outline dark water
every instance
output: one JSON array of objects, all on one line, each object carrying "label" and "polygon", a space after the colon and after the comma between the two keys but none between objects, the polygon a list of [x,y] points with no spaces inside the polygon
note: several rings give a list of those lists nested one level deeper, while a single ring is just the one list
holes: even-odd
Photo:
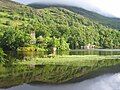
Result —
[{"label": "dark water", "polygon": [[[25,82],[27,82],[23,80],[26,80],[25,77],[22,76],[23,81],[21,83],[17,85],[18,81],[19,83],[19,79],[14,83],[16,83],[15,86],[13,86],[9,88],[8,87],[5,89],[5,87],[0,89],[1,90],[116,90],[120,90],[120,72],[119,74],[120,70],[119,71],[120,67],[117,67],[112,70],[114,73],[108,71],[108,73],[104,73],[103,71],[103,74],[99,75],[96,77],[82,81],[82,82],[71,83],[67,84],[53,85],[47,84],[29,83],[29,80],[28,81],[28,83],[23,83]],[[58,54],[75,55],[120,55],[120,49],[113,50],[107,49],[97,49],[93,50],[72,50],[69,52],[58,52]],[[19,53],[14,52],[13,54],[13,52],[9,52],[9,55],[16,58],[22,59],[27,57],[31,58],[36,57],[42,57],[48,53],[44,52],[38,52],[40,53],[34,52],[29,52],[23,53],[19,52]],[[12,58],[10,57],[9,57],[7,58]],[[8,79],[9,79],[10,78],[6,78]],[[7,82],[5,83],[8,84]],[[28,79],[30,78],[26,78]],[[7,80],[9,81],[9,82],[11,81]],[[14,76],[13,77],[14,79]],[[2,83],[2,80],[1,81]],[[12,83],[12,80],[11,82]]]}]

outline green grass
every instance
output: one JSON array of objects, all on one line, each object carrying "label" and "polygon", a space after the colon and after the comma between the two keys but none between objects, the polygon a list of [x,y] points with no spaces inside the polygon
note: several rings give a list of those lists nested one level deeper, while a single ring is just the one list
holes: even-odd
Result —
[{"label": "green grass", "polygon": [[82,56],[76,55],[65,55],[67,56],[63,55],[65,56],[57,56],[53,58],[52,57],[50,58],[35,58],[29,59],[26,61],[21,61],[17,63],[22,64],[26,64],[30,65],[28,64],[40,65],[44,65],[48,64],[53,65],[66,65],[81,66],[92,66],[98,62],[99,61],[113,59],[119,58],[120,56],[119,55],[109,56],[105,56],[91,55],[86,55]]}]

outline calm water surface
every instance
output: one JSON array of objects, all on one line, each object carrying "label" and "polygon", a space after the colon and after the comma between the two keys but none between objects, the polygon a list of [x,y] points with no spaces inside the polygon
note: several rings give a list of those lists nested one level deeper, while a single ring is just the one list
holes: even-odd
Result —
[{"label": "calm water surface", "polygon": [[[36,84],[32,83],[28,84],[24,83],[21,85],[19,85],[5,89],[0,89],[1,90],[120,90],[120,73],[118,72],[114,73],[114,74],[112,73],[106,74],[90,79],[80,82],[69,84],[56,85],[40,84]],[[94,50],[72,50],[69,52],[59,52],[58,54],[76,55],[120,55],[120,49],[116,49],[112,50],[108,49],[96,49]],[[37,53],[38,54],[34,53],[17,53],[19,54],[14,53],[10,53],[13,57],[22,58],[27,57],[25,56],[34,57],[41,57],[47,53],[42,52],[41,54]]]}]

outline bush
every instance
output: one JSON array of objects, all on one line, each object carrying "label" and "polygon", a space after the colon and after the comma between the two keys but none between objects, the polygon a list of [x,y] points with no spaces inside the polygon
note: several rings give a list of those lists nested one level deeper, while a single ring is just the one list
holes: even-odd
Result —
[{"label": "bush", "polygon": [[26,33],[19,30],[11,29],[13,28],[8,28],[4,33],[4,34],[1,41],[1,46],[6,50],[15,50],[19,47],[21,47],[29,45],[30,43],[31,38],[29,34]]},{"label": "bush", "polygon": [[66,42],[64,38],[61,38],[60,41],[60,45],[59,49],[62,51],[69,50],[70,48],[69,49],[69,44]]}]

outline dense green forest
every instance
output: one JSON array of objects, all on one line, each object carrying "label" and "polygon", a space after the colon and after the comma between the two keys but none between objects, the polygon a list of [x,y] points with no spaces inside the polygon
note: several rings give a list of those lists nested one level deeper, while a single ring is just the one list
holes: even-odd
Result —
[{"label": "dense green forest", "polygon": [[42,8],[40,9],[44,8],[48,7],[46,8],[53,7],[61,7],[69,10],[74,12],[75,13],[76,13],[88,18],[100,23],[101,24],[107,27],[110,27],[111,28],[120,30],[120,26],[119,22],[120,24],[120,19],[119,18],[109,17],[103,16],[97,13],[83,9],[83,8],[71,6],[65,5],[56,5],[52,4],[54,5],[50,4],[51,5],[47,4],[43,4],[35,3],[30,3],[32,4],[27,5],[32,7],[35,8],[39,9]]},{"label": "dense green forest", "polygon": [[[97,22],[83,16],[75,13],[66,9],[57,7],[52,7],[41,9],[34,9],[30,7],[13,2],[9,0],[0,0],[0,47],[4,49],[5,50],[20,50],[22,46],[23,47],[31,47],[26,49],[29,49],[34,51],[37,50],[47,50],[51,48],[52,47],[57,47],[57,49],[62,50],[76,49],[80,49],[82,45],[83,46],[84,46],[88,44],[95,45],[97,49],[98,48],[120,48],[120,31],[106,27],[102,25]],[[31,33],[35,33],[35,37],[33,36],[32,38]]]}]

